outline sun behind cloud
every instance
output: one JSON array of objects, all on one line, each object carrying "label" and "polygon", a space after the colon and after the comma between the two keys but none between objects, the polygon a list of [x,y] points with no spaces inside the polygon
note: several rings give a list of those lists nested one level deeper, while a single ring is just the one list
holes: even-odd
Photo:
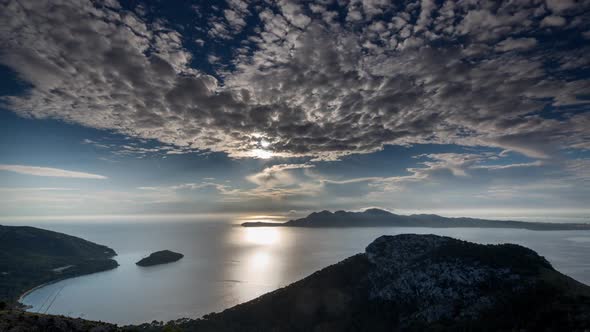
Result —
[{"label": "sun behind cloud", "polygon": [[263,159],[269,159],[273,157],[274,155],[274,153],[272,151],[263,149],[254,149],[251,151],[251,155],[256,158]]}]

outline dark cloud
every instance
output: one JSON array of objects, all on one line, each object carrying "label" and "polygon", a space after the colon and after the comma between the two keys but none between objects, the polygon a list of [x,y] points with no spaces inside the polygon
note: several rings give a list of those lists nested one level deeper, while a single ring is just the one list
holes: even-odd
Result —
[{"label": "dark cloud", "polygon": [[[588,47],[580,41],[588,34],[590,1],[506,1],[500,2],[409,1],[393,5],[385,1],[305,4],[286,0],[267,6],[234,0],[209,19],[208,33],[217,43],[227,41],[247,30],[252,34],[237,44],[231,64],[213,76],[190,67],[193,54],[186,49],[182,35],[159,21],[147,21],[143,7],[135,13],[121,9],[117,2],[63,1],[3,1],[0,16],[3,23],[0,38],[3,47],[0,59],[34,87],[24,95],[3,98],[10,108],[22,115],[40,118],[49,117],[183,147],[226,152],[235,157],[255,156],[262,137],[271,144],[266,148],[284,156],[309,156],[325,159],[379,150],[386,144],[447,143],[500,147],[543,159],[564,148],[587,149],[589,140],[587,102],[590,85],[586,72]],[[261,26],[246,29],[249,16],[254,15]],[[219,55],[209,54],[201,61],[218,63]],[[577,104],[578,112],[566,111]],[[561,41],[565,33],[571,39]]]}]

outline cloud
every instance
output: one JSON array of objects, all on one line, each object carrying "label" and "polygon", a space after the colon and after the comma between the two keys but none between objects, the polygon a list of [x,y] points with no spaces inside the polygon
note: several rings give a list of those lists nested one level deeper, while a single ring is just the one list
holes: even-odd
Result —
[{"label": "cloud", "polygon": [[257,184],[266,182],[274,177],[273,174],[281,173],[290,170],[311,168],[315,165],[307,164],[278,164],[263,169],[261,172],[247,178],[252,182]]},{"label": "cloud", "polygon": [[510,51],[515,50],[527,50],[532,48],[537,45],[537,40],[533,38],[521,38],[517,39],[509,38],[505,40],[496,45],[495,49],[502,52]]},{"label": "cloud", "polygon": [[578,183],[586,183],[584,184],[590,183],[590,159],[574,159],[564,162],[566,163],[565,168],[570,179]]},{"label": "cloud", "polygon": [[17,173],[21,174],[48,177],[74,178],[89,179],[107,179],[107,177],[100,175],[82,172],[65,170],[63,169],[43,167],[32,166],[18,165],[14,165],[0,164],[0,171],[8,171]]},{"label": "cloud", "polygon": [[229,0],[227,3],[228,8],[223,11],[223,15],[219,17],[211,17],[209,23],[210,29],[208,33],[210,37],[223,39],[225,40],[232,39],[234,35],[238,34],[245,28],[247,24],[245,20],[250,14],[248,1],[238,0]]},{"label": "cloud", "polygon": [[299,182],[295,176],[290,172],[293,170],[313,168],[315,165],[307,164],[279,164],[265,168],[260,172],[247,176],[246,179],[252,183],[256,184],[258,186],[257,190],[260,194],[262,190],[269,189],[275,190],[278,188],[296,187]]},{"label": "cloud", "polygon": [[500,165],[478,165],[473,167],[473,169],[478,169],[497,170],[502,170],[514,168],[522,168],[535,167],[539,167],[544,165],[542,161],[536,161],[532,162],[524,163],[519,163]]},{"label": "cloud", "polygon": [[[444,180],[458,179],[489,179],[500,176],[512,176],[512,172],[522,169],[544,167],[545,163],[539,160],[519,163],[506,163],[506,154],[500,155],[493,153],[435,153],[414,156],[418,166],[407,168],[406,175],[358,177],[340,179],[327,177],[313,170],[317,167],[312,164],[279,164],[268,167],[259,172],[245,177],[250,182],[258,186],[254,189],[234,192],[234,194],[244,195],[244,194],[261,197],[270,196],[287,196],[291,195],[306,196],[316,196],[326,194],[333,198],[355,195],[359,197],[375,192],[382,192],[397,191],[405,187]],[[305,170],[296,174],[297,170]]]},{"label": "cloud", "polygon": [[546,4],[549,9],[554,12],[559,13],[572,9],[573,9],[577,6],[583,6],[583,4],[578,3],[577,4],[575,0],[546,0]]},{"label": "cloud", "polygon": [[[426,143],[500,147],[534,157],[549,158],[561,150],[587,148],[589,115],[586,98],[590,83],[586,74],[577,75],[589,48],[582,43],[568,44],[567,50],[553,41],[569,28],[582,34],[590,29],[584,14],[590,5],[586,2],[554,2],[506,1],[488,5],[476,2],[402,1],[393,6],[381,1],[335,3],[331,6],[309,6],[286,0],[262,8],[245,1],[231,1],[211,13],[202,29],[211,38],[199,44],[214,42],[233,51],[219,59],[216,54],[206,54],[198,59],[186,48],[184,35],[161,20],[150,20],[144,9],[133,11],[89,1],[57,0],[50,3],[39,1],[8,2],[0,13],[0,19],[5,23],[0,35],[4,50],[0,55],[0,62],[16,71],[20,78],[33,86],[24,95],[3,97],[6,106],[24,117],[52,118],[145,139],[151,139],[180,148],[173,153],[206,150],[224,152],[235,158],[251,157],[260,144],[261,135],[270,143],[267,150],[280,157],[306,156],[322,160],[334,160],[350,154],[375,152],[390,144],[403,145]],[[205,72],[191,66],[215,59],[215,72]],[[546,8],[556,15],[566,12],[569,23],[559,27]],[[335,18],[346,14],[344,22]],[[539,28],[551,23],[552,29]]]},{"label": "cloud", "polygon": [[293,25],[298,28],[303,29],[311,22],[311,19],[303,13],[303,8],[300,4],[295,1],[289,0],[279,0],[279,6],[284,17]]},{"label": "cloud", "polygon": [[75,188],[50,187],[0,187],[0,192],[17,193],[37,192],[56,191],[76,191],[80,189]]},{"label": "cloud", "polygon": [[543,27],[560,27],[565,25],[567,21],[563,17],[554,15],[549,15],[551,16],[547,16],[541,21],[540,26]]},{"label": "cloud", "polygon": [[466,185],[473,188],[481,188],[499,181],[510,180],[513,184],[524,180],[528,181],[532,178],[522,175],[521,170],[531,173],[530,168],[543,168],[546,164],[538,160],[520,163],[507,163],[503,160],[506,156],[489,153],[436,153],[414,156],[418,160],[422,160],[417,167],[411,167],[407,169],[408,175],[387,177],[368,178],[373,189],[372,196],[390,192],[399,192],[409,189],[414,189],[424,186],[428,186],[429,190],[434,190],[434,186],[440,185],[439,189],[431,193],[443,194],[446,190],[451,190],[445,186],[457,188]]}]

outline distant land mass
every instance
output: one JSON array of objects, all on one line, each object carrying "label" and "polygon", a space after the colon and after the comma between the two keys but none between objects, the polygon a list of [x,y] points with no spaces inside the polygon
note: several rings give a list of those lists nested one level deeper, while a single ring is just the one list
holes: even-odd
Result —
[{"label": "distant land mass", "polygon": [[144,267],[163,264],[174,262],[179,260],[185,256],[179,253],[174,252],[169,250],[163,250],[159,251],[153,253],[137,262],[136,261],[136,265]]},{"label": "distant land mass", "polygon": [[0,300],[10,306],[17,305],[17,300],[24,292],[42,284],[73,277],[116,268],[119,264],[111,258],[116,256],[116,252],[107,246],[96,244],[80,238],[60,233],[27,226],[0,226]]},{"label": "distant land mass", "polygon": [[316,331],[332,332],[341,331],[585,331],[590,328],[590,288],[555,270],[547,260],[528,248],[511,244],[483,245],[435,235],[402,234],[394,236],[381,236],[371,243],[365,251],[319,271],[297,282],[221,312],[206,315],[199,319],[185,318],[165,323],[156,321],[135,326],[122,326],[73,318],[0,310],[0,331],[90,331],[162,332],[167,331],[228,332],[281,331],[285,332]]},{"label": "distant land mass", "polygon": [[360,212],[337,211],[333,213],[326,210],[309,214],[307,217],[293,220],[283,223],[255,222],[247,222],[240,224],[245,227],[366,227],[420,227],[443,228],[464,227],[487,228],[513,228],[544,231],[565,230],[590,230],[590,223],[551,223],[531,222],[500,220],[490,220],[464,217],[452,218],[431,214],[398,215],[381,209],[373,208]]}]

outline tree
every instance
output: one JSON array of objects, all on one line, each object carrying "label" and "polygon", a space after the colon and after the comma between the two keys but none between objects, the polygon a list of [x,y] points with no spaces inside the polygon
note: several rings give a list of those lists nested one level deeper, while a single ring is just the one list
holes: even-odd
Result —
[{"label": "tree", "polygon": [[181,332],[181,330],[177,327],[173,325],[166,325],[163,330],[163,332]]}]

